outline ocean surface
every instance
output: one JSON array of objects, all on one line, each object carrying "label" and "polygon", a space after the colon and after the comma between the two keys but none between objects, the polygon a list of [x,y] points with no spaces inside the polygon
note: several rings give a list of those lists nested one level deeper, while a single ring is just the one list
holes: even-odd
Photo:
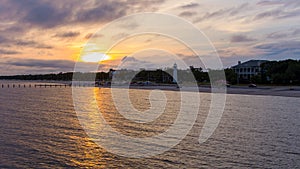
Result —
[{"label": "ocean surface", "polygon": [[[199,113],[195,123],[189,133],[180,143],[164,153],[146,158],[132,158],[111,153],[91,139],[85,131],[80,122],[75,111],[72,96],[72,88],[68,87],[44,88],[5,87],[0,89],[0,168],[300,168],[300,98],[290,97],[267,96],[227,95],[225,110],[218,126],[214,133],[205,143],[199,144],[198,141],[201,130],[207,116],[211,98],[208,93],[199,93],[201,99]],[[94,95],[96,102],[103,115],[110,125],[118,131],[131,137],[149,137],[154,136],[168,129],[172,124],[180,108],[180,99],[178,91],[164,91],[168,101],[164,113],[153,122],[142,124],[129,121],[119,114],[112,101],[110,89],[87,87],[78,89],[82,92],[82,101],[83,105],[89,104],[90,100],[86,99],[85,95]],[[151,106],[148,98],[151,91],[130,89],[130,98],[135,109],[142,111],[148,110]],[[134,147],[128,147],[128,150],[134,151]],[[126,148],[127,144],[125,141],[122,146]],[[118,92],[124,92],[120,88]],[[82,106],[83,110],[88,108]]]}]

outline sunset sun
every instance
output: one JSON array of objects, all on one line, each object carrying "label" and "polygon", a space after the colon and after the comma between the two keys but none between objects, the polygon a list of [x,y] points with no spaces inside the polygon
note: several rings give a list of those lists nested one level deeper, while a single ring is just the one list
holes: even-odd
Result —
[{"label": "sunset sun", "polygon": [[102,53],[91,53],[89,54],[88,54],[81,56],[81,60],[84,62],[99,62],[103,61],[108,60],[111,58],[110,56]]}]

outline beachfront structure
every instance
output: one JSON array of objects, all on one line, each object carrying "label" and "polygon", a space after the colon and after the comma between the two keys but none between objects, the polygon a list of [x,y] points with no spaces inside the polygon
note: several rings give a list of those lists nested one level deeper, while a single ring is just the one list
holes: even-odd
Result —
[{"label": "beachfront structure", "polygon": [[258,75],[261,71],[261,64],[262,64],[268,61],[266,60],[249,60],[249,61],[242,63],[240,62],[242,61],[238,61],[238,65],[233,66],[232,68],[238,76],[238,79],[243,80],[245,80],[250,81],[252,77]]},{"label": "beachfront structure", "polygon": [[177,68],[177,64],[175,63],[173,67],[173,83],[177,83],[178,81],[177,70],[178,72]]},{"label": "beachfront structure", "polygon": [[202,72],[203,70],[201,67],[197,68],[193,67],[195,66],[190,66],[190,70],[193,72]]}]

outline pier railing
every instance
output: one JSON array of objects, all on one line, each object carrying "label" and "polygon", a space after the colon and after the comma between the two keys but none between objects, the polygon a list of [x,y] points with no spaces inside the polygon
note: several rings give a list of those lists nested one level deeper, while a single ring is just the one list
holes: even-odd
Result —
[{"label": "pier railing", "polygon": [[98,85],[94,84],[81,83],[71,84],[20,84],[10,83],[6,83],[4,84],[0,84],[0,88],[59,88],[66,87],[64,88],[71,87],[98,87]]}]

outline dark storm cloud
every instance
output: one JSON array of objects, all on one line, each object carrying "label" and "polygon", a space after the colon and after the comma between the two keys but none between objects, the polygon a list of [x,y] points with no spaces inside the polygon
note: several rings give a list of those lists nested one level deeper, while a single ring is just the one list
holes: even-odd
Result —
[{"label": "dark storm cloud", "polygon": [[257,39],[246,37],[248,36],[242,35],[235,35],[231,37],[230,42],[234,43],[243,42],[249,42],[254,41]]},{"label": "dark storm cloud", "polygon": [[55,37],[68,38],[76,37],[80,35],[80,32],[75,32],[71,31],[69,32],[64,32],[56,34]]}]

